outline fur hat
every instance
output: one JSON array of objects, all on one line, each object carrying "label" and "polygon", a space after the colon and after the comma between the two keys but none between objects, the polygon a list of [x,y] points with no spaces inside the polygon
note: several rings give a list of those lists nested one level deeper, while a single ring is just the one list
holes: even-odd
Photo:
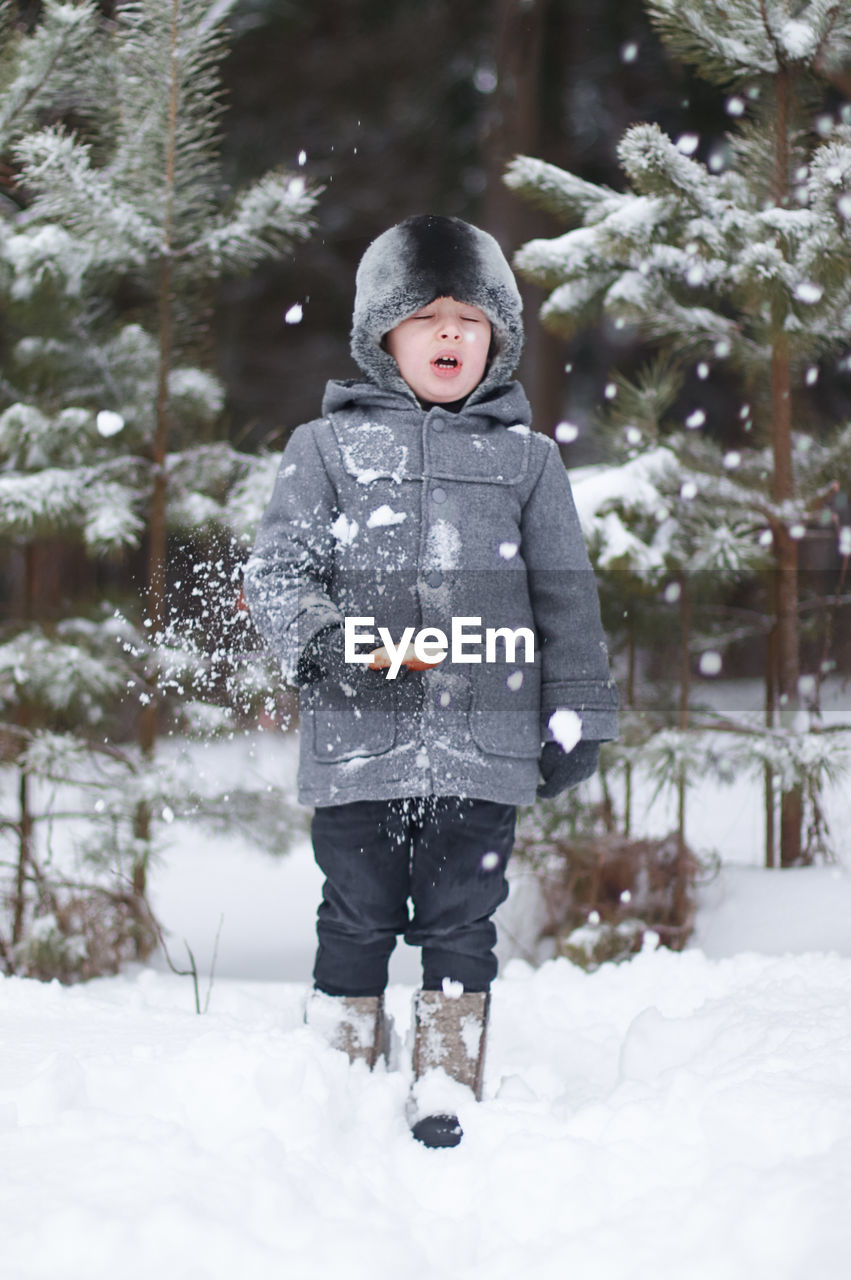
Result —
[{"label": "fur hat", "polygon": [[412,216],[387,230],[367,247],[357,270],[351,346],[354,359],[368,378],[384,388],[408,389],[392,356],[380,345],[384,335],[409,316],[438,297],[451,297],[482,309],[492,325],[492,356],[484,378],[469,398],[478,400],[491,387],[507,381],[517,365],[523,344],[522,302],[513,273],[496,240],[488,233],[460,219],[429,214]]}]

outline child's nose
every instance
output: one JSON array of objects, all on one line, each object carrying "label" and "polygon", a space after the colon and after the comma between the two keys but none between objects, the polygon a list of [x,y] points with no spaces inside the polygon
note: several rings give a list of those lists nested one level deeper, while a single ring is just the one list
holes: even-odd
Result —
[{"label": "child's nose", "polygon": [[457,323],[451,320],[446,320],[439,326],[441,339],[448,340],[456,339],[460,340],[461,336],[460,327]]}]

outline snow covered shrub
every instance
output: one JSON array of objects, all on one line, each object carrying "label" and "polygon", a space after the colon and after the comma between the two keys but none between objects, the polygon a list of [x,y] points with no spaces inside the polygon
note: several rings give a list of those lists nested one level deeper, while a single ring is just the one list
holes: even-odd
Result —
[{"label": "snow covered shrub", "polygon": [[140,918],[139,904],[128,894],[123,897],[91,890],[84,893],[50,893],[50,910],[35,914],[24,937],[12,952],[14,971],[20,976],[46,980],[56,979],[65,984],[83,981],[99,976],[118,973],[122,965],[138,956],[140,949],[153,950],[157,937],[153,917]]},{"label": "snow covered shrub", "polygon": [[[631,917],[616,923],[600,920],[596,913],[591,913],[587,922],[573,929],[568,934],[558,937],[555,954],[565,957],[581,968],[591,971],[608,962],[617,963],[627,959],[642,949],[646,933],[646,927],[642,921]],[[653,932],[648,937],[657,937]]]},{"label": "snow covered shrub", "polygon": [[616,833],[604,806],[588,803],[579,787],[565,796],[520,810],[514,855],[530,867],[538,883],[543,910],[539,942],[548,939],[553,950],[588,969],[608,960],[622,960],[640,949],[646,936],[653,933],[662,945],[678,950],[684,946],[693,928],[695,880],[702,864],[675,832],[661,839],[632,839]]}]

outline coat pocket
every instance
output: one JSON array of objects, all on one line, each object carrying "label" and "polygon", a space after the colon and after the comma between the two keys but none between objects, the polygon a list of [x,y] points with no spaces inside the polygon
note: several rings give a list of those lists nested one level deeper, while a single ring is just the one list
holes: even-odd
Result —
[{"label": "coat pocket", "polygon": [[536,665],[497,663],[480,666],[474,679],[469,718],[471,738],[487,754],[518,758],[538,758],[541,749],[540,730],[540,668]]},{"label": "coat pocket", "polygon": [[302,711],[302,732],[309,735],[313,758],[319,763],[334,763],[362,756],[377,756],[390,750],[396,742],[396,696],[394,686],[382,673],[363,668],[344,680],[327,677],[306,690]]}]

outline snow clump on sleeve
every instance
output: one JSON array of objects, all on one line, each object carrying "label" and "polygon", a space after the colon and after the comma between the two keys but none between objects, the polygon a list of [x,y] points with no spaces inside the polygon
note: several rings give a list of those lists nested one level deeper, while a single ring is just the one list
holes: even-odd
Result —
[{"label": "snow clump on sleeve", "polygon": [[582,723],[578,714],[571,709],[559,707],[551,715],[548,722],[548,727],[552,733],[554,738],[566,753],[570,752],[582,738]]}]

